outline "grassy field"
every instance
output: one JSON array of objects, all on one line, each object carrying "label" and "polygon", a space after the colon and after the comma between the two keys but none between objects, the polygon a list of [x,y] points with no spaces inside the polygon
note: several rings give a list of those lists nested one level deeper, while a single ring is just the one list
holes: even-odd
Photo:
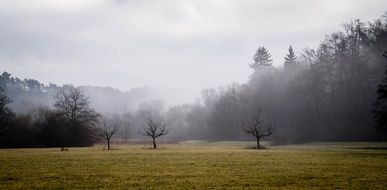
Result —
[{"label": "grassy field", "polygon": [[271,146],[264,150],[257,150],[245,148],[255,144],[247,142],[222,142],[210,143],[193,141],[176,144],[162,144],[158,150],[147,149],[151,145],[113,145],[114,150],[110,151],[103,150],[103,146],[98,146],[87,148],[71,148],[67,151],[62,151],[58,148],[26,149],[6,149],[0,150],[0,189],[135,189],[387,189],[387,143],[315,143],[287,146]]}]

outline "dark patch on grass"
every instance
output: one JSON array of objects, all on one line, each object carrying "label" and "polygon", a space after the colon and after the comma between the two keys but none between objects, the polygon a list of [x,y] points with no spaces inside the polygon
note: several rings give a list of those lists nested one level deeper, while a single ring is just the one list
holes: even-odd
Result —
[{"label": "dark patch on grass", "polygon": [[0,181],[10,181],[17,180],[17,178],[6,176],[2,176],[4,177],[0,177]]},{"label": "dark patch on grass", "polygon": [[109,150],[105,147],[101,150],[108,151],[118,151],[122,149],[116,148],[110,148]]},{"label": "dark patch on grass", "polygon": [[267,147],[263,146],[262,145],[259,149],[255,146],[246,146],[245,149],[249,149],[262,150],[269,149]]},{"label": "dark patch on grass", "polygon": [[387,150],[387,147],[352,147],[348,149],[365,149],[368,150],[366,149],[371,150]]},{"label": "dark patch on grass", "polygon": [[155,150],[162,150],[167,148],[165,147],[159,147],[155,149],[152,147],[142,147],[141,149]]},{"label": "dark patch on grass", "polygon": [[376,156],[374,157],[379,156],[387,156],[387,153],[383,152],[373,153],[375,152],[371,153],[353,153],[357,155],[368,156]]}]

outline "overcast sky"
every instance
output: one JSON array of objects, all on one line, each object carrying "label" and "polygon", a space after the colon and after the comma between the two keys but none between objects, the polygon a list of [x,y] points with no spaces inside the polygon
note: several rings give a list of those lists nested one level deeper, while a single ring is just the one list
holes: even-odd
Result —
[{"label": "overcast sky", "polygon": [[241,83],[246,82],[251,71],[248,66],[258,46],[264,46],[269,49],[276,65],[282,65],[284,56],[290,44],[298,52],[307,46],[314,47],[323,39],[325,34],[338,31],[343,23],[359,17],[363,21],[374,20],[385,13],[387,5],[387,0],[280,0],[167,0],[161,1],[149,0],[0,0],[0,71],[7,71],[20,78],[33,78],[46,83],[111,86],[125,91],[135,87],[155,87],[172,91],[167,96],[178,103],[193,101],[196,97],[200,97],[200,89],[224,85],[234,82]]}]

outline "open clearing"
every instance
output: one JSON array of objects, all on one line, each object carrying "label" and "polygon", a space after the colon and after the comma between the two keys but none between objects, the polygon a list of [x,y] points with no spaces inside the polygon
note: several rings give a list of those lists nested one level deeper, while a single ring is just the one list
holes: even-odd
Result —
[{"label": "open clearing", "polygon": [[101,189],[322,189],[387,189],[387,143],[314,143],[286,146],[272,146],[264,150],[247,149],[246,147],[254,145],[254,142],[218,142],[212,143],[192,141],[176,144],[161,144],[158,150],[147,149],[152,145],[113,145],[114,150],[110,151],[103,150],[103,145],[87,148],[71,148],[67,151],[62,151],[58,148],[22,149],[6,149],[0,150],[0,189],[88,189],[92,188]]}]

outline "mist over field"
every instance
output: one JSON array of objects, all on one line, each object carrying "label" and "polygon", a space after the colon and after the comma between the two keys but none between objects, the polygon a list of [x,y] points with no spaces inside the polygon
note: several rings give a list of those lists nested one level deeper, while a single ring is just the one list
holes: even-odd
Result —
[{"label": "mist over field", "polygon": [[385,140],[385,133],[375,130],[373,112],[377,96],[377,89],[383,78],[385,58],[381,55],[386,48],[386,18],[383,1],[299,1],[295,2],[273,1],[210,1],[206,2],[190,1],[167,1],[163,3],[150,1],[96,1],[36,1],[27,6],[21,1],[0,1],[0,23],[3,27],[0,33],[0,62],[2,71],[1,86],[10,101],[7,105],[13,112],[32,116],[31,123],[38,117],[45,117],[37,110],[48,109],[57,109],[55,95],[61,89],[78,88],[89,101],[89,106],[102,116],[115,117],[120,128],[127,124],[131,130],[130,135],[135,138],[140,138],[138,131],[144,124],[145,112],[158,112],[168,124],[171,132],[166,138],[178,140],[201,139],[249,139],[240,127],[254,115],[259,113],[276,131],[272,138],[279,143],[299,142],[313,140]]},{"label": "mist over field", "polygon": [[387,38],[387,0],[358,1],[354,0],[243,0],[210,0],[206,1],[180,0],[153,1],[147,0],[16,0],[10,1],[0,0],[0,189],[234,189],[385,189],[387,181]]},{"label": "mist over field", "polygon": [[32,78],[44,83],[71,84],[78,86],[88,85],[109,86],[125,91],[134,88],[149,87],[159,89],[159,96],[171,106],[186,103],[194,103],[203,89],[224,86],[234,82],[241,84],[247,82],[252,71],[248,66],[252,61],[252,57],[259,46],[264,46],[269,49],[276,67],[283,67],[283,57],[291,44],[297,54],[307,47],[316,48],[325,35],[339,30],[343,23],[359,18],[364,22],[372,21],[384,14],[386,2],[382,0],[360,1],[318,1],[300,0],[293,2],[274,0],[276,1],[190,1],[168,0],[164,2],[127,0],[48,1],[17,1],[0,1],[0,24],[2,29],[0,33],[0,63],[2,71],[6,71],[19,78]]}]

